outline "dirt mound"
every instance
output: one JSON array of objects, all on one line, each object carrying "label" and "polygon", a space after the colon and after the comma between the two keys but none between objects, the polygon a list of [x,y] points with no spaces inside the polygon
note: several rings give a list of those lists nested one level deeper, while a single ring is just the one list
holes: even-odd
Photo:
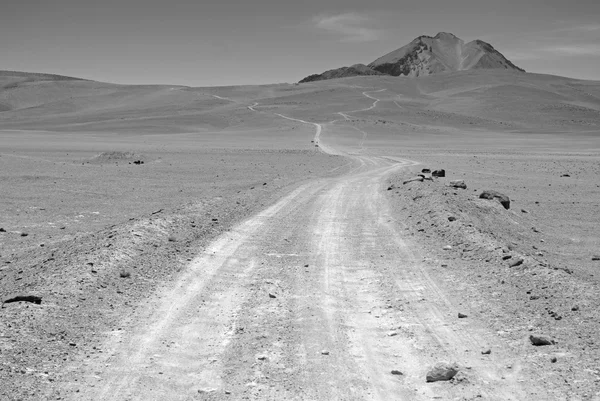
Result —
[{"label": "dirt mound", "polygon": [[[142,154],[133,152],[113,151],[103,152],[85,161],[86,162],[91,164],[95,164],[116,163],[123,162],[141,164],[149,162],[148,157]],[[140,162],[142,163],[135,163]]]}]

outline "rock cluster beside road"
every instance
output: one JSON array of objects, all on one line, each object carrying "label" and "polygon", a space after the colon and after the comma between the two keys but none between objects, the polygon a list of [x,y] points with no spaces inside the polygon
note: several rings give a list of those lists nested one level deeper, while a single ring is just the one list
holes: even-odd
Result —
[{"label": "rock cluster beside road", "polygon": [[[485,322],[530,360],[537,361],[547,369],[549,386],[560,381],[569,381],[575,394],[594,394],[600,391],[598,376],[594,367],[600,363],[597,340],[600,324],[597,312],[600,308],[596,281],[585,279],[585,271],[579,271],[576,264],[566,264],[553,256],[548,243],[550,236],[535,228],[540,223],[536,214],[508,208],[511,194],[506,187],[499,187],[492,190],[473,188],[467,178],[456,179],[452,171],[446,168],[446,178],[436,177],[431,181],[412,179],[409,172],[388,179],[386,194],[390,200],[395,221],[402,222],[406,233],[430,251],[426,261],[437,268],[438,278],[455,287],[457,299],[462,299],[462,304],[471,306],[458,313],[460,318],[468,316]],[[524,350],[520,344],[528,344]]]}]

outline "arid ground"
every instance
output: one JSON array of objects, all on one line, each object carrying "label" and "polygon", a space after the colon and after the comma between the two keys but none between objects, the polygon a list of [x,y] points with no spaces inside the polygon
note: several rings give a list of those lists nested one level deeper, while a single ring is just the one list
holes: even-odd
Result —
[{"label": "arid ground", "polygon": [[[295,85],[200,88],[173,86],[125,86],[39,75],[0,74],[0,290],[3,302],[21,294],[41,297],[41,303],[8,302],[0,310],[0,398],[10,400],[263,400],[369,399],[384,400],[600,400],[600,82],[504,71],[471,71],[418,78],[358,77]],[[449,381],[426,382],[427,372],[440,361],[453,364],[457,372]],[[478,199],[482,190],[495,190],[511,198],[508,210],[496,200]],[[531,336],[548,339],[549,345],[534,346]],[[422,170],[445,170],[445,177],[433,177]],[[452,186],[453,180],[463,180],[467,189]]]}]

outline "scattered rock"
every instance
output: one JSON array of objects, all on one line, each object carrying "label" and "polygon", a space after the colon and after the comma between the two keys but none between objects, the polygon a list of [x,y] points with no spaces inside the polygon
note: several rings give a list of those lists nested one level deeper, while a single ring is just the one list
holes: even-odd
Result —
[{"label": "scattered rock", "polygon": [[394,185],[390,185],[387,189],[389,191],[395,189],[395,186]]},{"label": "scattered rock", "polygon": [[458,314],[458,318],[466,318],[469,317],[465,314],[459,312]]},{"label": "scattered rock", "polygon": [[487,355],[491,354],[491,349],[487,349],[481,352],[483,355]]},{"label": "scattered rock", "polygon": [[21,296],[16,296],[3,301],[2,305],[2,309],[5,306],[3,305],[7,303],[20,302],[28,302],[40,305],[42,301],[42,298],[38,296],[29,295],[25,296],[19,295]]},{"label": "scattered rock", "polygon": [[467,189],[467,187],[464,181],[465,180],[453,180],[449,182],[449,186],[454,188]]},{"label": "scattered rock", "polygon": [[458,367],[456,364],[452,364],[445,362],[441,362],[436,364],[433,368],[428,371],[426,377],[426,381],[428,382],[447,381],[453,378],[458,372]]},{"label": "scattered rock", "polygon": [[402,374],[404,373],[399,370],[393,369],[392,371],[391,369],[391,374],[394,375],[404,375]]},{"label": "scattered rock", "polygon": [[550,337],[542,335],[530,335],[529,339],[534,346],[538,346],[553,345],[555,342]]},{"label": "scattered rock", "polygon": [[486,199],[491,200],[496,199],[501,203],[504,208],[508,210],[510,207],[510,201],[509,197],[499,192],[492,190],[485,190],[480,194],[479,198],[482,199]]},{"label": "scattered rock", "polygon": [[438,169],[440,170],[435,170],[430,174],[435,177],[445,177],[445,170],[443,169]]},{"label": "scattered rock", "polygon": [[523,258],[517,258],[510,263],[509,262],[509,267],[514,267],[522,265],[524,262]]}]

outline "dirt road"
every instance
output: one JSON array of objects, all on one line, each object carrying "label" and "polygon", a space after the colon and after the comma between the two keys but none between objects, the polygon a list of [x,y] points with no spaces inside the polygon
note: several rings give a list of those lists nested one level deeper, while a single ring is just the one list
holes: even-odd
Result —
[{"label": "dirt road", "polygon": [[[86,384],[74,383],[73,387],[81,390],[74,399],[109,400],[274,399],[330,400],[335,399],[413,400],[440,399],[544,399],[543,390],[537,389],[521,369],[519,357],[475,319],[457,319],[458,301],[449,298],[447,291],[430,275],[418,247],[403,238],[401,222],[394,221],[382,191],[386,175],[414,165],[412,161],[369,155],[352,156],[355,169],[341,177],[322,179],[300,187],[270,207],[225,233],[194,259],[173,287],[150,299],[134,333],[115,331],[111,342],[104,347],[106,357],[84,367]],[[425,376],[430,367],[440,361],[457,362],[460,368],[459,381],[426,383]],[[481,354],[486,349],[495,350],[490,356]]]}]

